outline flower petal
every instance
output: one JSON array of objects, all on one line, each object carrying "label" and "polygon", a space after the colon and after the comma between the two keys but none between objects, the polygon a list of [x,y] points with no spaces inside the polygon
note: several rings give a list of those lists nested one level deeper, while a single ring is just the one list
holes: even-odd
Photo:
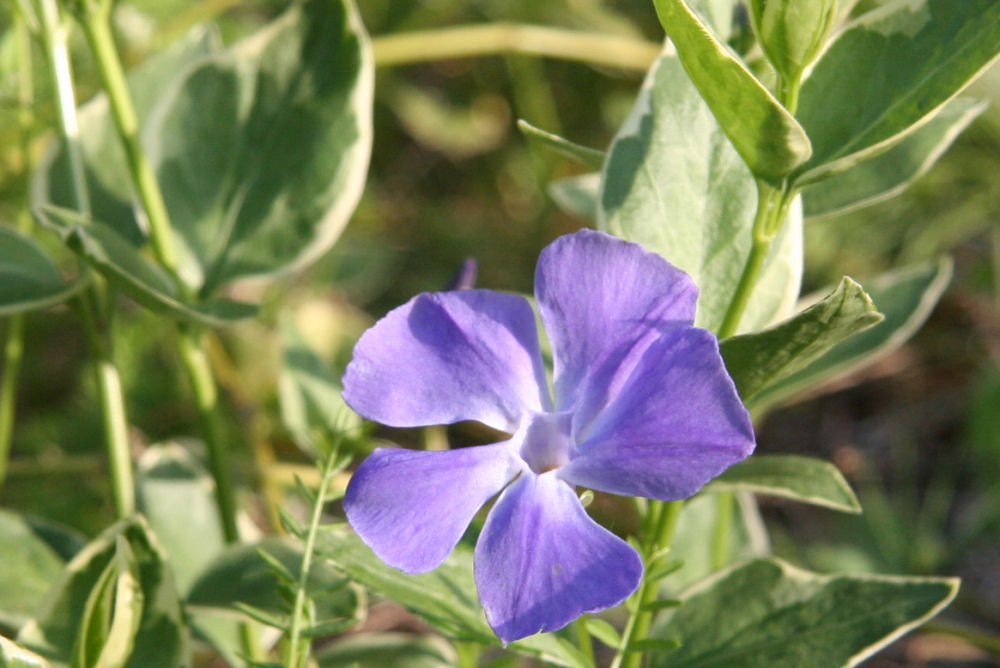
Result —
[{"label": "flower petal", "polygon": [[475,575],[480,598],[490,624],[503,642],[508,643],[538,632],[558,630],[585,612],[593,612],[619,604],[635,590],[641,580],[642,564],[638,555],[628,544],[593,521],[586,513],[571,487],[551,475],[525,473],[503,493],[488,516],[475,550]]},{"label": "flower petal", "polygon": [[715,337],[707,331],[690,327],[669,332],[648,346],[612,403],[595,419],[588,432],[577,435],[577,450],[569,463],[558,471],[558,476],[572,483],[611,493],[667,500],[687,498],[728,467],[748,456],[755,446],[752,423],[723,364]]},{"label": "flower petal", "polygon": [[466,291],[422,294],[386,315],[360,338],[344,377],[344,400],[364,417],[392,426],[408,427],[474,420],[511,433],[526,410],[539,410],[549,403],[532,309],[525,298],[483,290]]},{"label": "flower petal", "polygon": [[418,451],[395,448],[378,448],[362,463],[349,482],[343,504],[348,521],[366,544],[387,564],[409,573],[427,572],[442,563],[457,543],[479,508],[508,483],[522,466],[511,453],[508,442],[447,451]]},{"label": "flower petal", "polygon": [[553,348],[556,408],[560,410],[571,409],[586,372],[599,365],[612,345],[623,355],[634,344],[649,337],[651,324],[659,331],[675,326],[688,326],[694,321],[697,289],[689,276],[659,256],[639,246],[593,230],[582,230],[574,234],[560,237],[541,252],[536,272],[535,291],[541,316]]}]

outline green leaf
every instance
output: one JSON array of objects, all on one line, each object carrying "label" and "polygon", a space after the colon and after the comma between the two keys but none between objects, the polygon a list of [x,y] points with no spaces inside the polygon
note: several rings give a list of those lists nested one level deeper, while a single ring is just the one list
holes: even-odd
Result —
[{"label": "green leaf", "polygon": [[676,48],[685,69],[743,160],[755,176],[779,184],[784,176],[809,159],[811,152],[809,137],[796,120],[753,75],[738,57],[716,38],[712,32],[682,0],[654,0],[658,18]]},{"label": "green leaf", "polygon": [[806,367],[761,391],[754,397],[751,409],[756,414],[761,414],[769,408],[806,390],[867,365],[902,345],[927,319],[951,278],[952,266],[950,260],[945,258],[935,263],[928,263],[898,269],[867,282],[867,291],[885,318],[882,322],[838,344]]},{"label": "green leaf", "polygon": [[619,648],[621,641],[621,637],[618,631],[609,623],[603,619],[587,615],[584,619],[588,632],[606,646],[615,649]]},{"label": "green leaf", "polygon": [[330,668],[355,665],[359,668],[446,668],[456,665],[457,656],[454,649],[448,642],[437,636],[387,632],[350,635],[325,646],[316,652],[314,657],[319,666]]},{"label": "green leaf", "polygon": [[342,397],[340,383],[325,361],[312,349],[290,317],[282,321],[281,329],[283,345],[282,362],[278,386],[282,422],[300,448],[314,457],[319,456],[342,433],[359,429],[361,425],[361,418],[346,405]]},{"label": "green leaf", "polygon": [[564,138],[536,127],[523,119],[518,119],[517,126],[525,137],[550,150],[577,161],[587,167],[594,169],[600,169],[604,160],[605,152],[580,145]]},{"label": "green leaf", "polygon": [[153,311],[181,320],[216,326],[221,326],[256,315],[257,306],[220,298],[197,304],[187,303],[178,295],[178,287],[166,271],[149,259],[136,247],[110,227],[87,219],[73,211],[54,207],[45,207],[37,212],[43,224],[58,233],[66,245],[83,258],[100,273],[120,287],[126,294]]},{"label": "green leaf", "polygon": [[41,603],[63,569],[65,563],[83,545],[82,540],[74,533],[0,508],[0,567],[0,624],[10,628],[18,628],[24,624]]},{"label": "green leaf", "polygon": [[863,15],[837,35],[819,60],[801,89],[798,117],[813,143],[813,157],[795,173],[795,183],[804,184],[832,175],[888,148],[931,119],[934,113],[995,60],[1000,52],[1000,0],[896,0]]},{"label": "green leaf", "polygon": [[9,226],[0,226],[0,316],[27,311],[38,310],[64,302],[87,283],[85,278],[66,284],[55,265],[35,242]]},{"label": "green leaf", "polygon": [[861,507],[852,489],[837,467],[830,463],[816,458],[793,455],[755,455],[727,469],[705,488],[712,491],[744,491],[777,496],[850,513],[861,513]]},{"label": "green leaf", "polygon": [[[734,150],[676,58],[665,54],[652,67],[634,108],[612,144],[604,170],[601,188],[598,227],[651,249],[688,273],[700,288],[696,325],[715,331],[721,323],[750,252],[757,194],[754,179]],[[800,208],[796,202],[764,265],[762,275],[741,321],[741,331],[753,331],[790,315],[798,295],[802,266],[802,233]]]},{"label": "green leaf", "polygon": [[143,608],[143,596],[138,578],[138,567],[133,553],[122,536],[118,534],[115,541],[115,551],[88,597],[79,625],[70,668],[121,668],[125,666],[133,648]]},{"label": "green leaf", "polygon": [[560,178],[551,182],[548,187],[549,194],[557,205],[564,211],[581,218],[591,224],[596,223],[598,216],[598,203],[601,180],[601,174],[591,173],[577,176]]},{"label": "green leaf", "polygon": [[185,71],[177,83],[169,87],[143,126],[144,143],[157,171],[182,256],[189,259],[187,279],[205,295],[234,279],[288,272],[314,261],[335,242],[359,199],[366,174],[372,136],[371,111],[374,68],[371,49],[355,8],[350,1],[312,0],[294,4],[278,19],[230,48],[203,59]]},{"label": "green leaf", "polygon": [[750,402],[756,394],[800,370],[841,341],[854,334],[881,322],[883,318],[861,286],[845,276],[834,291],[821,301],[804,310],[788,321],[759,332],[729,338],[721,342],[720,348],[728,370],[744,402]]},{"label": "green leaf", "polygon": [[50,668],[50,663],[42,657],[18,645],[12,641],[0,635],[0,668]]},{"label": "green leaf", "polygon": [[[442,565],[431,572],[413,575],[404,573],[381,562],[355,534],[342,525],[330,525],[321,528],[317,536],[317,554],[328,559],[352,579],[388,599],[398,602],[436,625],[450,635],[488,645],[500,644],[487,623],[479,603],[473,576],[472,551],[461,543]],[[529,637],[506,646],[508,650],[535,657],[541,661],[571,668],[586,668],[587,663],[572,646],[564,646],[556,635],[547,633]]]},{"label": "green leaf", "polygon": [[686,595],[684,605],[663,615],[654,627],[651,637],[680,640],[681,646],[666,657],[653,656],[652,666],[708,668],[712,667],[771,668],[778,666],[852,666],[941,611],[952,599],[959,588],[957,579],[904,577],[873,575],[820,575],[801,570],[775,559],[753,561],[722,573],[695,587]]},{"label": "green leaf", "polygon": [[136,465],[136,482],[139,510],[145,515],[169,557],[182,596],[188,592],[195,579],[224,548],[225,542],[214,498],[212,480],[203,466],[186,448],[177,443],[168,442],[150,446],[140,456]]},{"label": "green leaf", "polygon": [[[78,109],[79,145],[83,155],[91,217],[109,226],[135,246],[145,243],[146,235],[134,214],[134,192],[121,143],[114,125],[106,96],[100,93]],[[138,118],[144,119],[172,82],[194,62],[217,50],[217,39],[213,33],[203,28],[196,28],[131,71],[127,80]],[[68,155],[63,142],[54,142],[33,174],[31,199],[35,211],[47,206],[75,209],[76,204],[71,181]]]},{"label": "green leaf", "polygon": [[[717,522],[719,505],[715,494],[705,493],[696,496],[685,503],[677,524],[668,557],[672,561],[682,561],[682,567],[663,580],[661,586],[661,597],[673,597],[683,589],[704,578],[712,572],[713,528]],[[727,563],[770,555],[770,545],[766,530],[752,494],[738,492],[735,496],[735,508],[732,515],[729,533]]]},{"label": "green leaf", "polygon": [[956,98],[948,103],[925,124],[884,153],[856,165],[848,170],[811,185],[803,192],[806,217],[829,216],[868,206],[898,194],[928,170],[967,126],[986,109],[987,103],[970,98]]},{"label": "green leaf", "polygon": [[[281,583],[273,568],[260,553],[265,552],[280,565],[297,582],[302,562],[302,547],[293,541],[276,537],[268,537],[254,544],[231,546],[221,553],[193,584],[187,597],[188,606],[202,613],[211,612],[218,614],[236,609],[236,603],[247,605],[275,618],[289,614],[291,607],[278,590]],[[360,588],[350,585],[338,571],[328,564],[314,564],[307,581],[307,590],[314,605],[316,621],[320,622],[332,619],[359,618],[366,603],[364,593]]]},{"label": "green leaf", "polygon": [[126,664],[127,668],[144,668],[150,666],[174,666],[186,663],[188,656],[188,635],[172,573],[166,562],[166,557],[144,519],[138,516],[111,526],[79,552],[67,565],[33,618],[21,628],[17,641],[54,661],[68,662],[80,622],[85,613],[91,593],[100,583],[102,575],[120,552],[117,545],[119,538],[126,543],[132,555],[144,603],[133,648]]}]

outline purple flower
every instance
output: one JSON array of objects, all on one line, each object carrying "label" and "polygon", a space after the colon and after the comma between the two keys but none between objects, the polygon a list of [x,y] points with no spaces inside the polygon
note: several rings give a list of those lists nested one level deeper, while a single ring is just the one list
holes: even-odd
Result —
[{"label": "purple flower", "polygon": [[697,290],[688,275],[641,247],[589,229],[557,239],[540,254],[535,281],[536,302],[554,352],[553,387],[550,393],[531,305],[521,296],[478,290],[422,294],[385,316],[361,337],[344,378],[344,399],[362,416],[392,426],[407,427],[475,420],[511,435],[499,443],[448,451],[418,451],[379,447],[362,463],[349,484],[344,502],[347,518],[362,539],[385,562],[408,573],[429,571],[443,562],[483,504],[499,492],[475,548],[475,579],[488,622],[505,644],[540,631],[558,630],[580,615],[619,604],[637,588],[643,565],[634,548],[590,519],[574,492],[574,485],[616,494],[673,500],[689,497],[730,465],[748,456],[754,447],[753,427],[720,358],[717,340],[707,331],[693,327]]}]

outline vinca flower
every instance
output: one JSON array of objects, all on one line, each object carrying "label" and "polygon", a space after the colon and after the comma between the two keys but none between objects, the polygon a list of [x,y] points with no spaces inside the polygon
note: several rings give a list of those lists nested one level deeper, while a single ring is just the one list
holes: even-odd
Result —
[{"label": "vinca flower", "polygon": [[577,496],[576,487],[670,501],[689,497],[726,468],[749,455],[754,447],[752,424],[723,365],[715,336],[693,326],[697,289],[689,277],[656,254],[603,233],[587,230],[556,239],[540,255],[535,280],[536,303],[551,344],[554,367],[550,392],[531,304],[520,296],[476,289],[422,294],[386,315],[361,337],[344,378],[344,399],[362,416],[390,426],[413,427],[473,420],[510,435],[498,443],[446,451],[377,448],[359,467],[347,488],[344,505],[348,520],[365,543],[386,563],[410,574],[432,570],[444,561],[484,503],[499,494],[486,519],[475,549],[475,581],[488,622],[503,642],[561,628],[582,614],[618,605],[636,589],[642,576],[642,562],[634,548],[590,518]]}]

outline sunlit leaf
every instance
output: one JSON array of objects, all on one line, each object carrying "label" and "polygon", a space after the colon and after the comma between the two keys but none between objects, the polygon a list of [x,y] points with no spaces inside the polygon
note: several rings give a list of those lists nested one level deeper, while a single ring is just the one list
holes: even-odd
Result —
[{"label": "sunlit leaf", "polygon": [[754,455],[728,469],[706,487],[710,490],[746,491],[776,496],[851,513],[861,513],[861,507],[854,493],[842,474],[833,464],[816,458],[793,455]]}]

